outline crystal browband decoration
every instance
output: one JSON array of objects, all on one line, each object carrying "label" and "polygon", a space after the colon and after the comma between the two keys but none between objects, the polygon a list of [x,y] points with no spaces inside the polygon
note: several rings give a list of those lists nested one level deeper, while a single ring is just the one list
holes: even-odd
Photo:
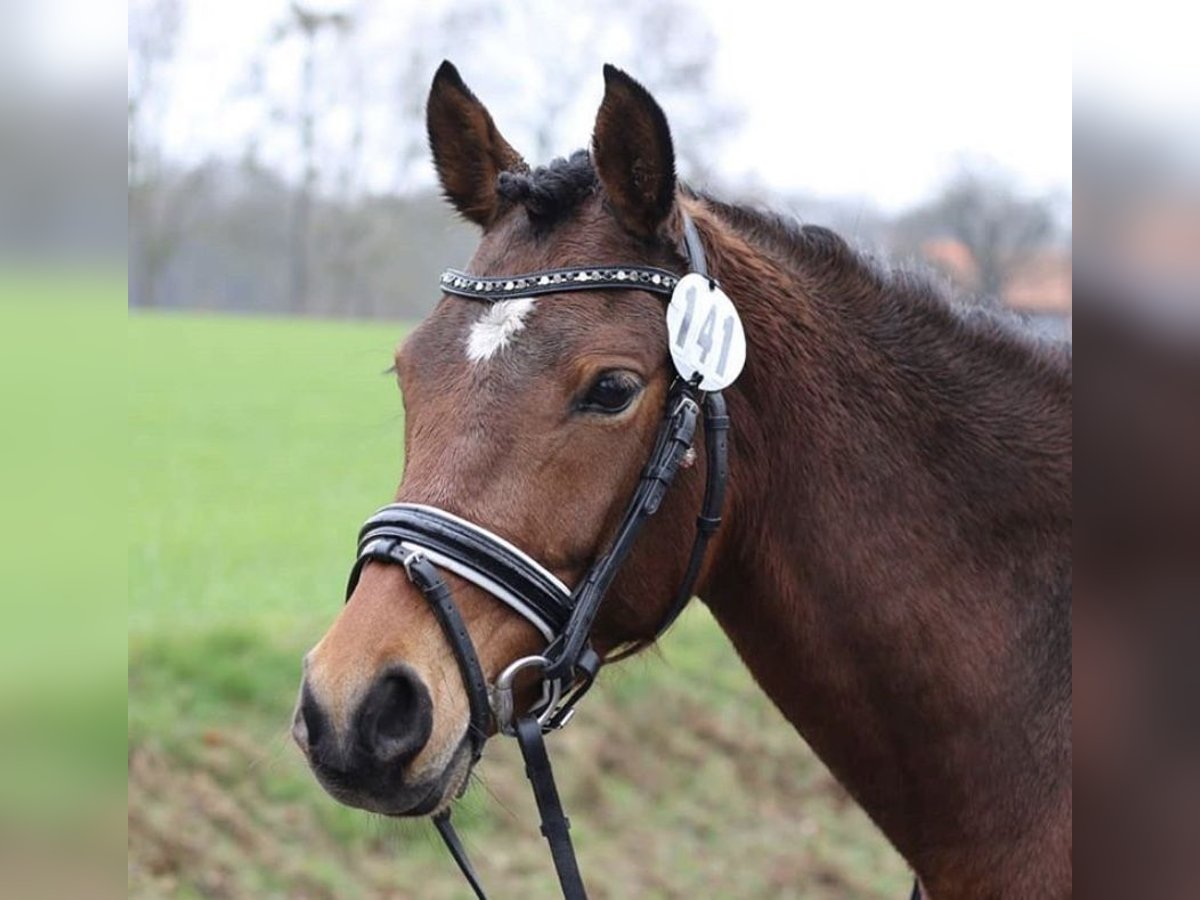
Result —
[{"label": "crystal browband decoration", "polygon": [[613,267],[560,269],[509,276],[478,276],[453,269],[445,270],[440,279],[441,288],[448,293],[471,298],[493,301],[583,289],[628,288],[644,290],[669,296],[678,282],[678,276],[665,270],[652,267],[632,266],[611,266]]}]

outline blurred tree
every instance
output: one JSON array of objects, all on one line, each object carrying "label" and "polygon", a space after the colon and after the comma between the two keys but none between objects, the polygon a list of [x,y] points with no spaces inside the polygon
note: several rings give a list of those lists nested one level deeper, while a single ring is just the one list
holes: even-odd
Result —
[{"label": "blurred tree", "polygon": [[[429,36],[415,50],[402,85],[402,109],[413,118],[411,127],[420,140],[411,143],[407,162],[425,167],[423,108],[430,77],[442,57],[457,61],[469,86],[493,107],[501,129],[534,166],[585,144],[602,94],[601,68],[606,61],[620,66],[646,85],[665,108],[672,128],[680,173],[689,180],[701,180],[710,174],[718,147],[738,122],[739,112],[721,98],[712,78],[717,39],[701,8],[688,0],[612,0],[564,4],[555,0],[457,0],[431,23]],[[501,103],[506,98],[521,98],[519,103]],[[522,47],[522,55],[514,57],[513,47]]]},{"label": "blurred tree", "polygon": [[662,0],[652,3],[622,0],[626,12],[637,23],[633,31],[635,45],[630,64],[630,72],[646,84],[667,109],[681,171],[684,177],[696,182],[708,181],[714,174],[717,150],[727,137],[736,130],[742,117],[741,108],[723,100],[715,82],[713,64],[719,42],[706,17],[692,3],[681,0]]},{"label": "blurred tree", "polygon": [[301,161],[301,175],[289,221],[289,290],[293,309],[299,312],[308,312],[311,302],[310,291],[310,254],[312,206],[319,179],[317,135],[315,126],[318,98],[318,39],[323,30],[344,36],[354,27],[355,17],[345,10],[322,11],[294,2],[290,6],[287,18],[275,28],[271,39],[276,44],[298,36],[302,41],[303,51],[298,101],[294,118]]},{"label": "blurred tree", "polygon": [[[716,39],[706,21],[686,0],[618,1],[567,5],[540,0],[457,0],[430,8],[414,7],[400,19],[372,0],[302,0],[267,32],[235,95],[261,107],[260,124],[247,143],[247,160],[281,173],[294,185],[284,219],[288,229],[286,259],[276,263],[288,276],[289,310],[344,314],[383,314],[394,302],[377,282],[381,272],[409,281],[426,272],[428,260],[399,248],[443,242],[452,256],[466,248],[466,235],[428,205],[432,174],[425,142],[424,105],[432,73],[442,58],[458,59],[471,86],[492,104],[502,128],[535,164],[585,144],[602,91],[601,66],[606,60],[621,63],[650,86],[668,107],[680,152],[680,171],[693,177],[708,170],[717,144],[735,121],[727,106],[712,102],[711,65]],[[391,165],[397,197],[379,193]],[[389,263],[401,254],[414,266],[406,274]],[[530,35],[553,36],[540,54]],[[276,287],[264,285],[256,304],[276,295]],[[386,214],[398,215],[404,232],[386,220]],[[528,45],[532,52],[515,56],[510,49]]]},{"label": "blurred tree", "polygon": [[146,305],[158,305],[161,276],[176,251],[183,233],[179,225],[178,206],[165,198],[163,164],[157,141],[167,94],[165,82],[167,69],[176,49],[183,13],[181,0],[137,0],[128,7],[128,85],[127,126],[128,146],[127,169],[129,199],[130,289],[134,301]]},{"label": "blurred tree", "polygon": [[990,167],[968,164],[932,199],[899,218],[894,228],[896,248],[911,254],[920,254],[926,241],[937,238],[953,238],[969,251],[976,282],[972,285],[986,302],[998,302],[1009,278],[1054,239],[1057,228],[1054,198],[1047,196],[1030,197],[1021,195],[1005,173]]},{"label": "blurred tree", "polygon": [[175,52],[182,19],[182,5],[180,0],[135,0],[130,4],[128,16],[128,174],[130,183],[136,183],[148,175],[147,169],[158,163],[155,141],[161,105],[165,100],[164,71]]}]

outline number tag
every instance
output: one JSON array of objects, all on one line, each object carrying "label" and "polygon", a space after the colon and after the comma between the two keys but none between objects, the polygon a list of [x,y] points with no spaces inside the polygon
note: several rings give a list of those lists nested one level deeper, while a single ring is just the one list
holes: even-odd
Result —
[{"label": "number tag", "polygon": [[698,273],[692,273],[679,280],[666,311],[671,357],[680,376],[689,380],[696,374],[703,376],[698,387],[705,391],[719,391],[730,385],[739,375],[744,365],[746,354],[746,345],[743,327],[734,304],[721,289],[712,285],[708,278]]}]

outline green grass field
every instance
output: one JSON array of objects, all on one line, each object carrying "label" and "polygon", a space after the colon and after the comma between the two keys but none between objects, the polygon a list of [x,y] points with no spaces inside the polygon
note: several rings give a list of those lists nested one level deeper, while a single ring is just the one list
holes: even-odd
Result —
[{"label": "green grass field", "polygon": [[[393,822],[340,807],[318,790],[286,734],[303,654],[337,614],[357,527],[366,514],[389,500],[402,471],[402,409],[393,379],[384,373],[403,328],[391,325],[138,314],[130,316],[129,787],[129,894],[134,897],[210,897],[467,898],[469,893],[427,822]],[[699,608],[689,611],[660,648],[605,674],[570,727],[550,740],[585,878],[594,897],[900,897],[908,887],[905,866],[755,687],[712,619]],[[485,883],[497,898],[554,898],[555,880],[514,745],[493,740],[457,816]]]}]

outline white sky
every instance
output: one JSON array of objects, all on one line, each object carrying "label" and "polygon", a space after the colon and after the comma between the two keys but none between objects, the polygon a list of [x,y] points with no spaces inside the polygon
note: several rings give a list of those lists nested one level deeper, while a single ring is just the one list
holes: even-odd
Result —
[{"label": "white sky", "polygon": [[[1011,171],[1027,190],[1070,189],[1072,78],[1070,5],[1042,0],[1016,0],[986,4],[932,0],[861,3],[845,2],[789,3],[784,0],[697,0],[718,35],[714,85],[723,99],[745,110],[741,125],[722,147],[717,168],[727,180],[748,179],[770,190],[863,197],[892,210],[923,198],[964,158],[988,159]],[[262,108],[236,100],[237,85],[244,83],[255,49],[287,8],[283,0],[195,0],[189,5],[164,126],[167,146],[175,155],[196,159],[213,152],[236,153],[263,116]],[[400,47],[404,20],[429,3],[377,0],[372,18],[372,53],[386,53],[391,28]],[[498,73],[496,84],[479,85],[472,77],[472,59],[455,60],[508,134],[505,113],[522,111],[523,98],[495,92],[506,77],[519,84],[522,60],[513,61],[513,73]],[[296,80],[297,60],[282,53],[267,67],[266,80],[286,86]],[[279,129],[273,150],[286,158],[291,134]],[[538,54],[536,40],[514,55]],[[586,145],[587,129],[577,135],[575,146]],[[594,88],[598,99],[602,83],[597,70]],[[371,65],[365,78],[383,77]]]},{"label": "white sky", "polygon": [[1130,128],[1143,129],[1190,151],[1194,169],[1200,159],[1200,68],[1196,47],[1198,13],[1195,5],[1171,0],[1141,0],[1132,8],[1126,0],[1102,0],[1077,18],[1079,33],[1076,39],[1075,73],[1077,97],[1090,101],[1091,108],[1110,114]]},{"label": "white sky", "polygon": [[[890,209],[922,198],[964,156],[990,158],[1011,171],[1030,189],[1069,188],[1071,173],[1071,75],[1068,9],[1062,4],[1022,1],[985,4],[931,0],[869,4],[844,2],[776,3],[741,0],[706,3],[722,37],[721,80],[737,86],[739,95],[750,99],[744,131],[726,156],[727,168],[737,171],[756,166],[766,184],[789,184],[818,193],[865,195]],[[781,132],[795,137],[780,141]]]},{"label": "white sky", "polygon": [[[125,20],[126,4],[117,0],[39,0],[35,3],[0,0],[0,52],[4,57],[0,62],[0,72],[7,74],[17,71],[37,84],[53,88],[119,77],[126,33]],[[0,91],[12,86],[0,83]]]}]

